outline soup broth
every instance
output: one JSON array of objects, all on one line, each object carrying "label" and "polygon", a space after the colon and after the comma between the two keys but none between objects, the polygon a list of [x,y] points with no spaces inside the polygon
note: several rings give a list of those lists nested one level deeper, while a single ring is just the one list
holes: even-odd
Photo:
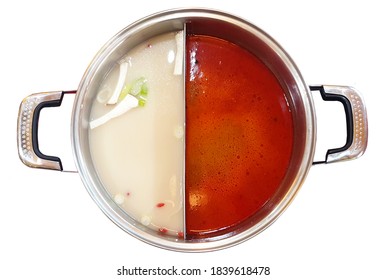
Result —
[{"label": "soup broth", "polygon": [[288,166],[293,146],[293,129],[292,116],[284,91],[275,76],[259,59],[237,45],[217,38],[199,35],[187,36],[186,77],[186,191],[186,222],[187,238],[201,238],[222,233],[218,231],[231,232],[235,226],[257,213],[271,198],[281,183]]},{"label": "soup broth", "polygon": [[[182,50],[182,32],[177,33],[173,32],[155,37],[129,51],[125,58],[116,65],[102,83],[92,107],[90,127],[90,148],[94,164],[100,179],[114,200],[131,216],[139,222],[156,230],[163,234],[168,234],[181,236],[183,231],[183,199],[182,194],[184,146],[184,84],[182,72],[183,66],[182,62],[177,61],[179,56],[181,60]],[[118,101],[113,98],[118,92]],[[134,100],[134,106],[129,105]],[[115,114],[110,113],[115,110]]]}]

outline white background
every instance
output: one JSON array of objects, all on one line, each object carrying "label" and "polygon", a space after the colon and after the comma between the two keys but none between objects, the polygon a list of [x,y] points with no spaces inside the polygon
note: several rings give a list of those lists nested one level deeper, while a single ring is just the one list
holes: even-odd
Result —
[{"label": "white background", "polygon": [[[262,279],[387,279],[387,230],[386,135],[387,25],[386,8],[376,1],[257,1],[253,8],[251,0],[227,1],[116,1],[14,1],[0,3],[0,73],[2,106],[0,112],[1,127],[0,194],[0,279],[124,279],[116,275],[116,270],[122,266],[152,268],[158,267],[200,268],[209,270],[211,266],[271,266],[271,275]],[[362,93],[367,105],[369,121],[369,143],[367,152],[358,160],[328,165],[313,166],[300,192],[290,207],[272,226],[256,237],[235,247],[216,252],[199,254],[170,252],[143,243],[126,234],[106,218],[89,196],[82,184],[78,174],[63,173],[27,168],[19,161],[16,146],[16,121],[19,103],[26,96],[34,92],[76,89],[84,71],[95,54],[104,43],[120,30],[137,19],[165,9],[190,6],[200,6],[220,9],[246,19],[265,30],[283,46],[296,62],[308,84],[338,84],[355,86]],[[53,135],[69,135],[69,127],[61,127],[58,120],[50,117]],[[333,115],[326,113],[317,117],[328,122],[340,123]],[[330,141],[332,134],[319,135],[319,142]],[[58,148],[69,144],[57,137],[55,144]],[[202,279],[219,277],[201,276],[175,279]],[[240,276],[241,280],[259,277]]]}]

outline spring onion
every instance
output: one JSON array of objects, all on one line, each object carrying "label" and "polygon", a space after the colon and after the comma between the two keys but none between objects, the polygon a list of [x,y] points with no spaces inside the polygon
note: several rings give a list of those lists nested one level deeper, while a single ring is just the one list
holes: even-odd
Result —
[{"label": "spring onion", "polygon": [[119,75],[118,81],[116,85],[116,86],[112,95],[106,103],[111,105],[117,103],[122,89],[124,85],[126,76],[127,74],[129,63],[130,62],[124,61],[121,64],[120,62]]},{"label": "spring onion", "polygon": [[148,94],[148,86],[146,78],[140,77],[130,84],[125,85],[118,96],[117,103],[113,109],[104,115],[90,122],[90,128],[93,129],[105,123],[111,119],[119,116],[136,107],[144,107],[146,103]]}]

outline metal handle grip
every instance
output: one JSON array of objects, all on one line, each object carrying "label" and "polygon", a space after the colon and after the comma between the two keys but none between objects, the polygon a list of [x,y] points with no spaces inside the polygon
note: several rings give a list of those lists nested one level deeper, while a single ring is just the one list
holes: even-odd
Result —
[{"label": "metal handle grip", "polygon": [[19,157],[24,164],[30,167],[63,171],[61,159],[57,157],[46,155],[40,152],[38,141],[38,127],[40,112],[44,107],[56,107],[61,105],[65,93],[76,93],[76,91],[56,91],[54,92],[46,92],[33,94],[25,98],[20,104],[17,127],[17,141]]},{"label": "metal handle grip", "polygon": [[341,86],[322,85],[318,86],[311,86],[310,91],[319,91],[324,101],[338,101],[343,104],[346,117],[347,135],[346,143],[343,147],[327,150],[325,161],[314,162],[313,164],[328,163],[352,159],[360,157],[366,150],[368,138],[368,124],[365,104],[359,92],[354,88],[346,86]]}]

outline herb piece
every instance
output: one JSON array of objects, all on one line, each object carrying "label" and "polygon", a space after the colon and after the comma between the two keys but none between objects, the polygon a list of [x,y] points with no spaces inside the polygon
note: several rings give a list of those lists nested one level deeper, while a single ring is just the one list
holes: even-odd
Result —
[{"label": "herb piece", "polygon": [[184,44],[183,31],[179,31],[175,36],[176,48],[176,53],[174,69],[174,75],[182,75],[183,69],[184,49]]},{"label": "herb piece", "polygon": [[126,95],[126,97],[120,102],[110,111],[104,115],[90,122],[90,128],[93,129],[99,126],[104,124],[108,121],[123,114],[133,108],[137,107],[139,103],[137,98],[131,95]]},{"label": "herb piece", "polygon": [[141,218],[141,223],[146,226],[150,225],[151,223],[151,217],[147,216],[148,215],[143,215]]},{"label": "herb piece", "polygon": [[126,84],[123,88],[119,96],[119,100],[121,100],[125,98],[125,96],[129,94],[137,97],[139,101],[139,106],[144,106],[146,102],[148,94],[148,86],[147,79],[143,77],[140,77],[132,82],[131,84]]},{"label": "herb piece", "polygon": [[123,61],[120,65],[119,77],[114,91],[112,95],[107,102],[107,104],[111,105],[117,103],[122,89],[125,82],[126,77],[129,64],[129,62],[125,61]]},{"label": "herb piece", "polygon": [[121,194],[116,194],[114,197],[114,201],[118,204],[120,205],[124,203],[125,201],[125,197]]},{"label": "herb piece", "polygon": [[106,104],[106,103],[109,99],[111,97],[112,93],[110,88],[106,86],[104,86],[98,93],[96,98],[98,102],[102,104]]}]

